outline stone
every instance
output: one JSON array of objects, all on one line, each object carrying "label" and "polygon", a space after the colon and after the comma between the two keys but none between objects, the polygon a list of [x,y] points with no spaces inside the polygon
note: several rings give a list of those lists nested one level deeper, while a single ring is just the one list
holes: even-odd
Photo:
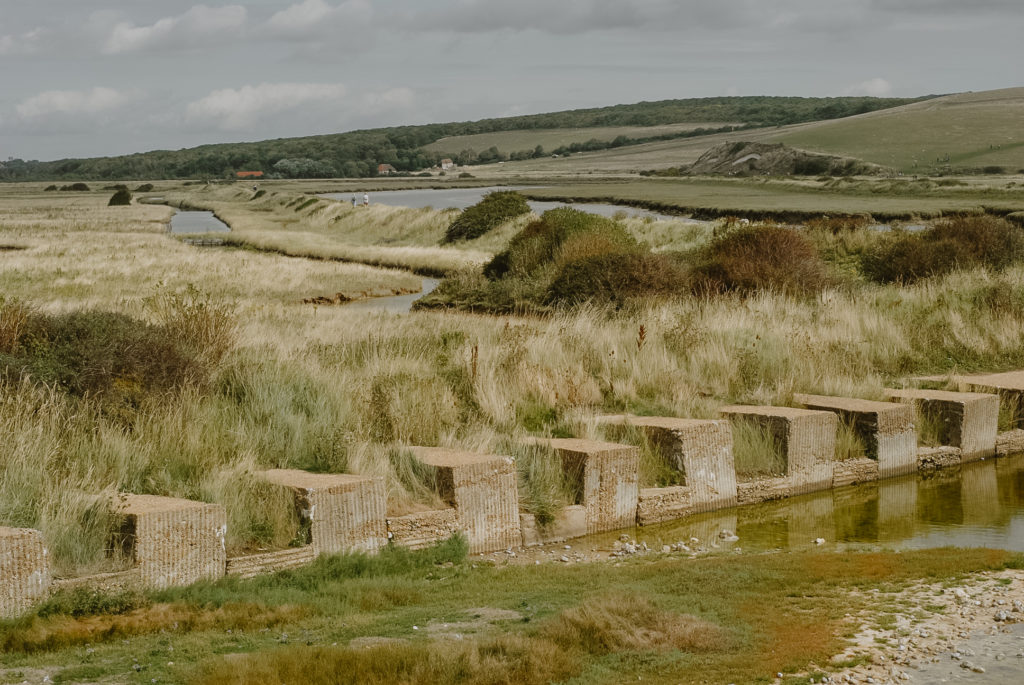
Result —
[{"label": "stone", "polygon": [[644,526],[685,517],[693,512],[690,499],[690,489],[685,486],[672,486],[670,487],[641,489],[639,493],[637,520],[639,525]]},{"label": "stone", "polygon": [[892,390],[885,391],[890,401],[913,405],[917,411],[942,427],[939,437],[941,444],[960,448],[963,462],[994,456],[999,414],[999,396],[995,394],[912,389]]},{"label": "stone", "polygon": [[877,461],[869,458],[854,458],[834,462],[833,472],[833,487],[837,488],[849,485],[879,480],[879,465]]},{"label": "stone", "polygon": [[838,417],[834,412],[784,407],[734,405],[723,407],[719,410],[723,416],[733,422],[742,421],[752,422],[770,431],[780,446],[786,461],[786,474],[791,494],[796,495],[832,487],[833,467]]},{"label": "stone", "polygon": [[1024,428],[1024,370],[1017,370],[1009,372],[952,377],[961,391],[998,395],[1000,404],[1010,412],[1016,428]]},{"label": "stone", "polygon": [[459,530],[456,511],[453,507],[444,509],[416,512],[401,516],[387,517],[386,522],[389,539],[395,544],[413,550],[425,548],[437,543],[448,539]]},{"label": "stone", "polygon": [[292,491],[301,517],[310,524],[310,543],[316,555],[355,551],[374,552],[387,544],[386,503],[383,481],[378,478],[348,474],[316,474],[299,470],[275,469],[260,473],[266,480]]},{"label": "stone", "polygon": [[456,510],[459,527],[466,535],[471,553],[487,552],[520,546],[522,542],[515,464],[512,457],[466,452],[434,447],[410,447],[409,450],[417,460],[434,471],[434,480],[438,485],[439,495]]},{"label": "stone", "polygon": [[574,503],[586,508],[586,533],[595,533],[631,527],[636,523],[639,492],[639,449],[634,446],[606,442],[577,439],[535,439],[530,442],[549,445],[560,459],[565,472],[576,496]]},{"label": "stone", "polygon": [[913,406],[895,403],[879,402],[858,399],[815,395],[795,394],[794,401],[808,408],[836,412],[842,420],[851,424],[865,442],[870,456],[878,461],[879,477],[884,478],[917,472],[917,438],[915,426],[915,411]]},{"label": "stone", "polygon": [[117,541],[122,552],[136,564],[140,584],[146,587],[157,589],[191,584],[200,580],[210,580],[222,577],[226,571],[225,537],[226,533],[226,514],[222,506],[182,499],[149,495],[121,494],[113,503],[113,510],[123,518]]},{"label": "stone", "polygon": [[685,486],[689,488],[690,505],[693,513],[697,513],[735,506],[737,502],[737,482],[732,447],[731,424],[725,420],[703,420],[668,417],[643,417],[619,415],[598,417],[600,422],[611,425],[632,426],[643,431],[651,442],[658,447],[668,463],[683,473]]},{"label": "stone", "polygon": [[35,603],[45,598],[48,594],[51,580],[47,551],[40,531],[29,529],[0,527],[0,618],[13,618],[25,612]]}]

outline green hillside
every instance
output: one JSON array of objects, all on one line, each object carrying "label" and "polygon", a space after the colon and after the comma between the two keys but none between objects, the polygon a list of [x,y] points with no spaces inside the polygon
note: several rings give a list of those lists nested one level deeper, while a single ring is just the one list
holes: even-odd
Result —
[{"label": "green hillside", "polygon": [[855,157],[908,172],[933,170],[948,166],[955,170],[974,170],[998,166],[1013,172],[1024,167],[1024,87],[949,96],[831,122],[815,124],[775,137],[774,141],[809,150]]},{"label": "green hillside", "polygon": [[[445,138],[504,132],[536,132],[543,137],[553,130],[629,127],[646,128],[706,122],[735,122],[744,127],[765,127],[840,117],[908,104],[917,100],[858,97],[813,98],[752,96],[670,100],[475,121],[385,128],[326,135],[242,143],[216,144],[174,151],[164,150],[113,157],[59,160],[48,162],[12,160],[0,163],[0,180],[9,181],[208,178],[231,177],[238,170],[259,170],[270,176],[286,178],[361,177],[376,176],[379,164],[390,164],[400,172],[417,172],[433,165],[447,154],[426,147]],[[472,151],[458,162],[465,164],[504,161],[513,153],[529,152],[529,156],[548,156],[548,150],[539,150],[528,134],[516,138],[515,149],[503,149],[493,145],[481,152]],[[643,141],[620,133],[610,140],[588,143],[594,136],[588,133],[585,141],[568,142],[571,151],[628,145]],[[683,128],[667,135],[685,137],[693,133]]]}]

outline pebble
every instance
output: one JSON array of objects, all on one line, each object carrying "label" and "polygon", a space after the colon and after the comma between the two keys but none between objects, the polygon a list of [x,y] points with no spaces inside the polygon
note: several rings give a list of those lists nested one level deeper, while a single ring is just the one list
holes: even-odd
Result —
[{"label": "pebble", "polygon": [[560,561],[566,563],[568,563],[570,560],[567,556],[563,555],[560,557]]},{"label": "pebble", "polygon": [[821,545],[825,543],[825,539],[820,537],[814,540],[814,544],[819,545]]}]

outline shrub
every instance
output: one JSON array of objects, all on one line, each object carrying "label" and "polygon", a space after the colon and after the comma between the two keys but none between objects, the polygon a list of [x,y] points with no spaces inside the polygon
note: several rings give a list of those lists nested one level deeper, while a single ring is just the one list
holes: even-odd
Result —
[{"label": "shrub", "polygon": [[958,268],[988,267],[997,271],[1021,260],[1024,255],[1024,235],[1021,230],[1004,219],[988,215],[971,215],[951,218],[938,223],[934,227],[919,233],[895,233],[863,256],[860,267],[870,280],[883,283],[896,282],[907,283],[948,272]]},{"label": "shrub", "polygon": [[525,198],[515,191],[499,191],[489,193],[476,204],[465,209],[449,226],[442,242],[449,243],[461,240],[471,240],[479,237],[506,222],[529,212],[530,208]]},{"label": "shrub", "polygon": [[53,191],[57,191],[58,190],[58,186],[54,184],[52,184],[43,189],[47,192]]},{"label": "shrub", "polygon": [[153,191],[154,187],[153,183],[145,183],[138,186],[135,190],[136,193],[147,193]]},{"label": "shrub", "polygon": [[831,282],[825,263],[811,241],[796,230],[774,225],[749,225],[728,232],[716,238],[706,247],[696,252],[693,270],[695,287],[699,290],[709,292],[772,290],[797,294],[817,292]]},{"label": "shrub", "polygon": [[72,184],[62,186],[60,189],[62,191],[89,191],[90,189],[88,185],[81,182],[77,182]]},{"label": "shrub", "polygon": [[584,257],[566,262],[549,287],[547,295],[550,304],[573,305],[588,302],[607,304],[620,304],[631,298],[640,297],[671,297],[687,290],[689,286],[689,279],[686,271],[665,255],[645,253],[610,253]]},{"label": "shrub", "polygon": [[131,204],[132,198],[131,192],[127,190],[127,188],[122,187],[115,192],[108,202],[108,206],[126,206]]}]

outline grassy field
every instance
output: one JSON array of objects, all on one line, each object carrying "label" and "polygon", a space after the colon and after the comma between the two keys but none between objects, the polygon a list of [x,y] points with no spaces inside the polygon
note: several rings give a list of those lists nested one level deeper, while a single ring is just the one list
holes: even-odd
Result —
[{"label": "grassy field", "polygon": [[558,159],[547,158],[472,168],[473,173],[530,175],[607,174],[634,173],[641,170],[670,168],[692,163],[705,151],[724,142],[746,141],[787,144],[802,149],[856,158],[890,167],[908,174],[938,172],[947,167],[977,169],[999,165],[1012,174],[1024,168],[1024,136],[1019,125],[1024,109],[1024,89],[1016,88],[955,95],[841,119],[651,143],[610,150],[581,153]]},{"label": "grassy field", "polygon": [[782,671],[794,685],[850,663],[828,663],[860,625],[882,626],[889,612],[904,612],[899,591],[922,582],[952,584],[975,572],[1021,566],[1020,556],[992,550],[932,550],[898,554],[882,552],[800,553],[682,558],[665,555],[601,564],[504,566],[463,561],[464,547],[451,543],[413,555],[392,549],[376,557],[326,557],[303,569],[249,580],[232,579],[147,595],[91,596],[63,595],[43,606],[36,615],[0,624],[0,677],[5,683],[49,677],[52,682],[199,683],[303,682],[374,683],[618,683],[628,679],[654,683],[767,682]]},{"label": "grassy field", "polygon": [[1012,212],[1024,209],[1024,186],[1006,179],[994,179],[985,184],[974,184],[938,179],[859,179],[798,180],[790,179],[731,179],[713,178],[597,181],[538,188],[524,191],[529,197],[539,199],[570,199],[599,202],[624,202],[655,209],[670,210],[711,217],[729,215],[759,217],[777,217],[795,220],[816,215],[841,214],[869,214],[880,220],[936,217],[949,212],[974,212],[986,210]]},{"label": "grassy field", "polygon": [[521,130],[458,136],[444,138],[424,147],[426,151],[453,155],[468,149],[478,153],[493,146],[505,153],[532,150],[538,145],[549,151],[575,143],[582,143],[595,139],[601,141],[611,141],[620,135],[635,139],[677,134],[702,128],[715,129],[738,124],[727,122],[708,122],[704,123],[685,123],[654,126],[628,126],[567,129]]}]

